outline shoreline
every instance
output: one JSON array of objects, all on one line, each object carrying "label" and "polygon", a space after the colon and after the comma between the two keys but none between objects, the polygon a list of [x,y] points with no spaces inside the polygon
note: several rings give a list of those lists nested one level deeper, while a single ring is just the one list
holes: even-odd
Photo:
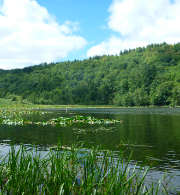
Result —
[{"label": "shoreline", "polygon": [[120,109],[125,109],[129,108],[133,109],[140,108],[180,108],[180,106],[166,106],[168,105],[162,106],[152,106],[154,105],[146,106],[142,106],[124,107],[112,105],[77,105],[79,104],[73,105],[42,105],[27,103],[13,102],[9,102],[8,100],[3,104],[0,98],[0,109],[4,109],[8,108],[15,109],[24,109],[22,108],[35,109],[58,108],[70,109],[77,108],[93,108],[97,109],[100,108],[109,109],[113,108]]}]

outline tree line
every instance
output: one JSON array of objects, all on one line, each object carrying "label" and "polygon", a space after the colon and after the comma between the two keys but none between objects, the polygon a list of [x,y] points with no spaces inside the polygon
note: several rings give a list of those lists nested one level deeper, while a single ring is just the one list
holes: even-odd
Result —
[{"label": "tree line", "polygon": [[147,106],[151,105],[160,106],[165,105],[180,106],[180,43],[172,45],[166,44],[165,42],[161,44],[152,44],[145,47],[120,51],[119,55],[109,55],[97,56],[88,59],[51,63],[49,64],[45,63],[20,69],[4,70],[0,70],[0,97],[3,98],[12,99],[12,101],[21,101],[26,100],[36,104],[64,104],[105,105],[130,106]]}]

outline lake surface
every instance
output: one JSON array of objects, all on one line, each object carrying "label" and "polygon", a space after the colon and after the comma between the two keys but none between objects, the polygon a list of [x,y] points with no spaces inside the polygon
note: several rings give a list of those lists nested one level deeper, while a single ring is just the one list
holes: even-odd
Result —
[{"label": "lake surface", "polygon": [[41,109],[41,111],[48,111],[48,113],[42,114],[24,114],[20,117],[36,122],[46,121],[53,118],[64,117],[71,117],[75,115],[89,116],[101,119],[119,119],[123,121],[121,123],[109,124],[105,125],[75,124],[64,126],[54,126],[48,125],[44,126],[40,125],[40,126],[33,124],[24,126],[18,124],[17,126],[0,124],[0,152],[1,150],[0,156],[8,153],[10,140],[15,137],[16,139],[16,143],[18,146],[22,142],[27,145],[35,143],[39,145],[39,150],[44,150],[50,146],[58,144],[59,140],[63,138],[63,144],[70,146],[73,142],[82,141],[86,142],[90,147],[93,145],[100,145],[104,148],[114,151],[118,151],[123,141],[124,145],[124,158],[128,158],[133,149],[131,160],[132,165],[137,162],[140,166],[149,155],[149,160],[145,163],[149,165],[153,162],[158,162],[153,168],[149,176],[155,179],[161,179],[166,169],[170,173],[174,175],[174,177],[171,181],[174,186],[180,191],[180,108],[129,108],[109,109],[103,108],[99,109],[94,108],[88,109],[83,108],[81,109],[68,109],[66,114],[66,109]]}]

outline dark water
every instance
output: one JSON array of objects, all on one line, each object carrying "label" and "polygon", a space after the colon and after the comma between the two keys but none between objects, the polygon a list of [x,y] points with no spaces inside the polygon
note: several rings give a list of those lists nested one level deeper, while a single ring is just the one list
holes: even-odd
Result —
[{"label": "dark water", "polygon": [[174,177],[171,181],[176,187],[176,189],[180,190],[180,108],[142,108],[134,109],[136,108],[116,109],[68,109],[68,113],[63,109],[49,109],[44,111],[53,112],[42,115],[36,114],[24,115],[21,117],[34,121],[44,121],[61,116],[70,117],[76,115],[80,115],[106,119],[119,119],[123,121],[122,123],[103,125],[75,124],[63,127],[61,126],[40,126],[36,125],[16,126],[0,125],[0,143],[4,143],[6,145],[0,145],[0,151],[2,151],[0,155],[7,153],[9,149],[8,144],[13,137],[16,137],[16,143],[17,145],[23,141],[26,144],[38,143],[40,149],[44,149],[52,145],[57,145],[59,140],[63,138],[63,143],[70,146],[73,142],[84,141],[89,144],[89,146],[101,144],[102,147],[107,148],[117,152],[122,140],[125,144],[124,149],[124,157],[127,158],[133,149],[133,154],[131,158],[131,164],[135,164],[137,161],[140,166],[144,162],[146,157],[149,156],[149,160],[145,163],[149,165],[153,162],[157,162],[149,175],[155,179],[161,179],[166,169],[170,173],[174,175]]}]

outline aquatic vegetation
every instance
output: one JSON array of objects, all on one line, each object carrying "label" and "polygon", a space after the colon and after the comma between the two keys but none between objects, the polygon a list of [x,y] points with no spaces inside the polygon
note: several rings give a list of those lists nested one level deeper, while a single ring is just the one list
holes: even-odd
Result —
[{"label": "aquatic vegetation", "polygon": [[146,174],[150,171],[150,167],[145,168],[145,164],[137,169],[135,165],[131,170],[128,166],[130,161],[130,157],[126,163],[123,162],[123,153],[120,149],[118,158],[114,158],[112,151],[103,151],[98,148],[91,148],[91,150],[85,150],[82,148],[83,144],[72,145],[67,152],[60,143],[57,148],[57,151],[51,150],[45,155],[39,153],[35,147],[31,147],[31,151],[22,144],[20,148],[16,153],[15,146],[11,144],[11,150],[5,158],[0,162],[0,193],[5,194],[61,194],[59,195],[68,194],[124,194],[157,194],[162,192],[166,192],[169,190],[167,185],[160,189],[161,184],[161,180],[156,182],[151,181],[151,183],[146,182]]},{"label": "aquatic vegetation", "polygon": [[47,112],[46,110],[46,112],[38,110],[30,110],[18,109],[14,109],[8,110],[2,109],[4,110],[0,110],[0,116],[1,118],[18,117],[22,115],[33,114],[38,114],[42,115],[47,113],[51,113],[52,112]]},{"label": "aquatic vegetation", "polygon": [[99,119],[92,117],[88,116],[90,117],[79,116],[81,115],[77,115],[75,116],[71,117],[73,118],[63,117],[55,118],[48,121],[47,120],[47,124],[58,124],[62,125],[76,123],[82,123],[97,124],[111,124],[119,122],[123,122],[118,119],[117,120],[111,119]]},{"label": "aquatic vegetation", "polygon": [[92,117],[86,117],[78,115],[76,115],[71,118],[65,117],[54,118],[49,120],[49,121],[38,122],[34,122],[34,123],[28,120],[24,119],[10,119],[0,120],[0,123],[10,125],[22,125],[29,124],[46,125],[59,125],[63,126],[70,125],[76,123],[87,123],[92,125],[95,124],[103,124],[107,125],[110,124],[121,123],[122,121],[123,120],[115,119],[117,120],[111,119],[99,119]]},{"label": "aquatic vegetation", "polygon": [[135,143],[131,143],[131,142],[132,141],[128,140],[125,142],[124,142],[121,140],[120,144],[116,145],[117,148],[121,148],[122,146],[135,147],[140,147],[151,148],[155,146],[147,145],[139,145]]},{"label": "aquatic vegetation", "polygon": [[101,127],[95,128],[96,127],[86,129],[76,128],[73,127],[73,131],[74,131],[79,134],[84,133],[85,134],[89,132],[93,132],[94,134],[94,132],[105,131],[113,132],[114,128],[115,127],[110,127],[104,126],[106,127],[102,126],[99,126]]},{"label": "aquatic vegetation", "polygon": [[8,125],[21,125],[32,124],[34,123],[30,121],[25,119],[11,119],[13,120],[9,119],[5,119],[7,120],[2,120],[2,123]]}]

